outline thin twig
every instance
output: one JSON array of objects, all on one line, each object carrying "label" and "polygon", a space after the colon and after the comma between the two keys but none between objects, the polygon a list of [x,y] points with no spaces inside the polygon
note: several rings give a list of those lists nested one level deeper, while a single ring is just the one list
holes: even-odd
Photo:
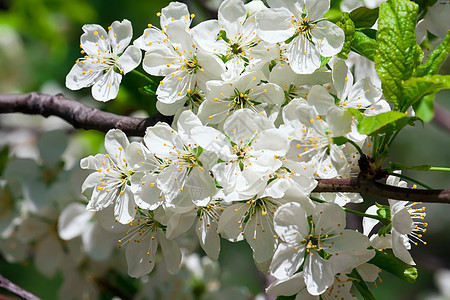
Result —
[{"label": "thin twig", "polygon": [[37,300],[41,299],[13,283],[6,278],[4,276],[0,275],[0,287],[1,287],[18,296],[22,298],[22,299],[31,300]]}]

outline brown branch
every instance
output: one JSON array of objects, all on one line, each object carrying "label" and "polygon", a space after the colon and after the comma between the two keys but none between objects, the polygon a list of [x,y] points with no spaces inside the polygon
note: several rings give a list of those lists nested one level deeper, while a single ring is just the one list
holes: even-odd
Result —
[{"label": "brown branch", "polygon": [[317,187],[312,192],[345,192],[358,193],[381,197],[385,198],[415,202],[434,203],[443,203],[450,204],[450,189],[440,190],[434,190],[411,189],[392,186],[380,183],[373,180],[362,180],[356,177],[349,179],[319,179]]},{"label": "brown branch", "polygon": [[14,95],[0,95],[0,113],[9,113],[18,112],[26,114],[37,114],[46,117],[53,115],[63,119],[75,128],[80,128],[88,130],[92,129],[104,132],[114,128],[120,129],[129,136],[144,136],[146,128],[155,124],[159,121],[171,123],[173,118],[165,116],[158,113],[148,118],[135,118],[113,114],[89,107],[77,101],[72,100],[60,95],[49,95],[33,92],[28,94]]},{"label": "brown branch", "polygon": [[[51,115],[57,116],[65,120],[76,128],[100,130],[99,131],[105,132],[113,128],[120,129],[125,132],[128,136],[143,136],[147,127],[155,124],[159,121],[171,122],[172,118],[157,114],[147,118],[134,118],[101,111],[87,106],[79,102],[65,98],[61,95],[53,96],[34,92],[29,94],[17,95],[0,95],[0,113],[6,113],[21,112],[27,114],[37,114],[47,117]],[[361,180],[357,178],[351,179],[321,179],[313,192],[350,192],[359,193],[393,199],[417,202],[438,203],[450,203],[450,190],[425,190],[409,189],[391,186],[380,183],[373,180]]]},{"label": "brown branch", "polygon": [[37,300],[41,299],[13,283],[1,275],[0,276],[0,287],[1,287],[18,296],[22,298],[22,299],[31,300]]}]

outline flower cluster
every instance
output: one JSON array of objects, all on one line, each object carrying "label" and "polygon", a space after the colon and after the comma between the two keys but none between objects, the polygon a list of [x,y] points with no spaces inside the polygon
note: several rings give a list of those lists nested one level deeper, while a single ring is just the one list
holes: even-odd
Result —
[{"label": "flower cluster", "polygon": [[[148,128],[142,141],[130,142],[121,130],[110,130],[105,137],[105,153],[83,158],[81,168],[93,170],[81,187],[89,200],[87,210],[103,212],[105,226],[116,231],[123,227],[123,237],[117,241],[125,249],[129,276],[139,277],[151,272],[155,265],[159,247],[168,271],[174,274],[180,266],[181,252],[175,239],[194,225],[200,245],[211,259],[217,260],[220,249],[220,236],[232,242],[246,240],[253,252],[253,258],[260,268],[278,279],[268,288],[268,294],[333,297],[340,293],[347,298],[354,297],[350,291],[353,270],[364,269],[365,278],[374,278],[367,273],[378,273],[378,268],[366,263],[376,254],[374,239],[346,227],[345,204],[363,202],[360,194],[311,195],[319,179],[350,178],[359,174],[358,160],[363,153],[370,154],[372,140],[356,130],[357,120],[346,108],[352,108],[369,117],[390,110],[389,104],[382,98],[382,92],[370,79],[371,70],[367,70],[367,76],[355,82],[351,69],[345,60],[335,57],[342,49],[345,37],[342,29],[323,16],[330,8],[329,0],[267,0],[269,7],[262,5],[245,6],[241,0],[225,0],[219,7],[217,20],[208,20],[191,28],[192,15],[185,4],[174,2],[160,11],[160,29],[152,25],[121,54],[131,40],[131,26],[128,21],[113,23],[108,34],[97,25],[86,25],[81,40],[86,57],[77,62],[67,77],[67,87],[78,88],[93,85],[94,99],[107,100],[116,97],[121,76],[138,66],[143,51],[142,67],[150,75],[163,77],[156,91],[158,109],[163,115],[175,115],[174,124],[159,123]],[[393,205],[388,233],[392,231],[394,254],[407,262],[412,262],[406,248],[397,247],[415,227],[403,220],[409,207]],[[377,208],[365,215],[378,219]],[[376,224],[365,222],[370,230]],[[339,142],[343,138],[351,143]]]}]

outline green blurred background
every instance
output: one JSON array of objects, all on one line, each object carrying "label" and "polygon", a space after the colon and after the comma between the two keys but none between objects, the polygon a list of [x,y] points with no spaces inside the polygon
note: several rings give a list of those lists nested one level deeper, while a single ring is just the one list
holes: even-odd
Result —
[{"label": "green blurred background", "polygon": [[[163,0],[134,0],[126,2],[117,0],[79,0],[75,1],[57,0],[0,0],[0,93],[25,93],[33,91],[58,92],[104,110],[122,114],[129,114],[139,109],[149,114],[155,113],[155,98],[140,94],[136,89],[146,83],[132,74],[124,77],[117,99],[104,104],[94,101],[90,96],[90,89],[85,89],[75,92],[64,89],[65,77],[80,54],[79,41],[82,25],[90,23],[101,24],[105,29],[115,20],[129,19],[133,24],[134,38],[139,37],[148,24],[160,24],[156,13],[170,2]],[[424,238],[429,245],[413,247],[412,253],[418,265],[419,277],[416,284],[412,285],[401,281],[384,272],[380,275],[383,280],[374,291],[377,299],[425,299],[431,293],[438,292],[434,277],[435,272],[442,268],[450,269],[450,234],[447,230],[450,226],[450,206],[442,204],[427,205],[429,229]],[[405,129],[399,136],[392,150],[392,161],[413,165],[427,164],[450,167],[450,134],[433,122],[421,127],[419,123],[416,127]],[[254,295],[263,291],[264,277],[257,273],[251,258],[251,252],[246,244],[232,245],[224,240],[221,257],[222,267],[222,280],[247,287]],[[0,273],[24,288],[45,299],[56,299],[57,290],[63,279],[59,276],[50,279],[41,276],[31,264],[10,265],[0,258]],[[410,172],[406,174],[430,185],[435,188],[450,188],[450,173],[430,173]],[[195,13],[194,25],[207,18],[215,17],[213,1],[209,9],[205,7],[206,0],[188,1],[191,13]],[[438,94],[436,101],[450,112],[450,92],[445,91]],[[94,146],[85,154],[93,154],[101,147],[103,134],[97,133],[89,133],[95,137]],[[448,62],[441,72],[448,74]],[[354,206],[362,211],[365,206]]]}]

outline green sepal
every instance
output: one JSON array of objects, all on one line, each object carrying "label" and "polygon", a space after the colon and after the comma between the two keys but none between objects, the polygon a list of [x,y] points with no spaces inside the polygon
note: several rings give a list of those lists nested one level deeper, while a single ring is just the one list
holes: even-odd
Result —
[{"label": "green sepal", "polygon": [[360,111],[356,109],[352,108],[347,109],[358,121],[357,128],[359,133],[369,135],[373,135],[385,133],[390,133],[401,129],[408,124],[414,126],[414,122],[419,119],[416,117],[410,117],[404,113],[393,111],[383,113],[373,116],[366,116],[362,115]]},{"label": "green sepal", "polygon": [[156,87],[153,85],[148,85],[138,88],[138,90],[141,94],[148,95],[156,95]]},{"label": "green sepal", "polygon": [[424,171],[428,171],[431,167],[431,165],[426,165],[408,166],[401,163],[391,162],[389,162],[391,171],[392,170],[409,170]]},{"label": "green sepal", "polygon": [[377,40],[377,46],[374,58],[376,70],[381,80],[383,92],[387,100],[394,104],[395,110],[404,105],[403,94],[403,82],[412,77],[421,61],[422,52],[420,48],[416,43],[415,29],[418,12],[418,5],[411,1],[407,0],[389,0],[380,5],[378,24]]},{"label": "green sepal", "polygon": [[348,142],[348,138],[341,136],[339,137],[333,137],[332,139],[332,143],[337,145],[340,146],[347,143]]},{"label": "green sepal", "polygon": [[368,262],[375,265],[381,269],[386,271],[405,281],[410,283],[414,283],[417,279],[418,273],[416,268],[404,262],[398,258],[390,254],[380,251],[376,251],[376,255]]},{"label": "green sepal", "polygon": [[445,61],[448,56],[450,52],[450,31],[448,31],[445,38],[441,43],[435,50],[431,52],[426,62],[418,67],[417,74],[419,77],[427,75],[432,75],[437,74],[441,65]]},{"label": "green sepal", "polygon": [[371,38],[363,32],[361,31],[355,31],[353,39],[353,41],[351,49],[355,52],[367,58],[372,61],[374,61],[374,56],[376,49],[376,43],[375,39]]},{"label": "green sepal", "polygon": [[222,39],[226,42],[228,43],[229,41],[228,37],[227,39],[226,31],[224,30],[220,30],[218,35],[217,37],[218,39]]},{"label": "green sepal", "polygon": [[355,31],[355,26],[351,18],[349,13],[343,13],[343,17],[341,21],[337,22],[336,25],[338,26],[344,31],[345,37],[344,43],[341,52],[336,55],[338,57],[343,59],[347,59],[348,58],[348,54],[351,50],[351,46],[352,44]]},{"label": "green sepal", "polygon": [[404,91],[404,98],[403,103],[401,107],[401,111],[405,111],[424,97],[435,93],[443,89],[450,89],[450,75],[427,75],[422,77],[417,77],[411,78],[405,81],[403,85]]},{"label": "green sepal", "polygon": [[378,232],[378,236],[386,236],[386,234],[390,233],[392,229],[392,223],[390,223],[388,224],[383,226]]},{"label": "green sepal", "polygon": [[363,279],[356,269],[353,269],[351,273],[346,275],[352,278],[357,279],[353,281],[353,284],[359,292],[363,298],[365,300],[374,300],[376,299],[371,292]]},{"label": "green sepal", "polygon": [[389,206],[381,206],[377,211],[377,215],[385,219],[391,219],[391,211]]},{"label": "green sepal", "polygon": [[321,62],[320,67],[321,68],[328,64],[328,63],[331,59],[333,57],[325,57],[321,56],[320,58]]},{"label": "green sepal", "polygon": [[350,14],[350,17],[354,24],[355,28],[369,28],[373,26],[377,20],[378,18],[379,13],[379,9],[378,8],[370,9],[366,7],[362,6],[353,10]]}]

